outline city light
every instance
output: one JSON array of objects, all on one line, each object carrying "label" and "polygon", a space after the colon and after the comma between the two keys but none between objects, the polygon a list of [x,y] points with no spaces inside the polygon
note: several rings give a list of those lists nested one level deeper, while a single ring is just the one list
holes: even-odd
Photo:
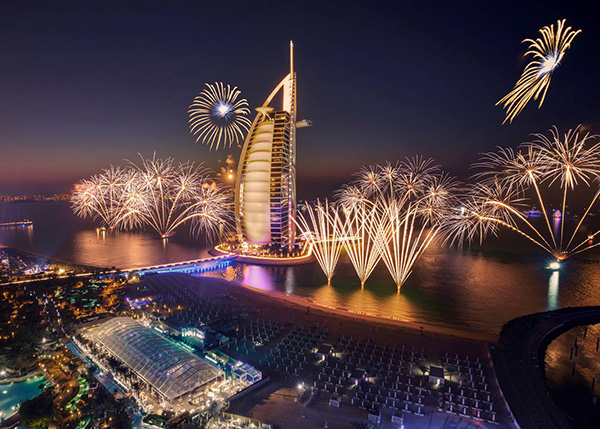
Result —
[{"label": "city light", "polygon": [[556,261],[552,261],[548,266],[549,269],[553,270],[557,270],[561,268],[561,266],[560,262]]}]

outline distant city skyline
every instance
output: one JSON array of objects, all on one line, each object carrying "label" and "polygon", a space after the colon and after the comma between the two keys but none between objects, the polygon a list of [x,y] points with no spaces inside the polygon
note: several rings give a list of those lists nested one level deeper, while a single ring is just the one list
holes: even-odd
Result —
[{"label": "distant city skyline", "polygon": [[[600,131],[598,89],[593,72],[600,60],[594,9],[583,5],[549,5],[541,9],[522,4],[427,6],[389,4],[359,5],[344,3],[294,5],[211,5],[209,10],[195,2],[171,6],[149,2],[138,8],[133,5],[71,5],[33,8],[22,2],[7,3],[0,27],[4,66],[0,72],[4,92],[0,100],[0,143],[3,153],[0,169],[0,194],[68,192],[77,179],[99,172],[102,168],[144,155],[174,156],[178,161],[194,160],[218,171],[229,153],[239,160],[240,148],[211,152],[189,133],[187,108],[206,82],[222,81],[239,87],[253,109],[260,104],[265,93],[286,75],[287,42],[292,38],[296,45],[296,67],[300,83],[298,117],[314,120],[314,127],[298,142],[298,198],[326,197],[364,164],[398,160],[416,154],[432,157],[448,171],[465,179],[479,152],[492,150],[496,145],[515,146],[528,139],[529,133],[544,132],[553,124],[565,130],[583,123],[590,131]],[[511,90],[523,68],[524,38],[537,37],[537,29],[563,18],[581,32],[555,74],[542,109],[531,103],[512,124],[501,126],[505,112],[494,104]]]}]

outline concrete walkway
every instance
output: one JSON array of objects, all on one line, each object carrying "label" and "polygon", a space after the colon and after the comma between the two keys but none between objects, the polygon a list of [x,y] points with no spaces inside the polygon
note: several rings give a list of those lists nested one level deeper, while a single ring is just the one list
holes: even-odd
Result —
[{"label": "concrete walkway", "polygon": [[571,427],[568,417],[561,412],[550,396],[545,382],[544,365],[544,358],[547,346],[555,338],[575,326],[600,322],[600,307],[576,307],[525,316],[509,321],[501,331],[498,347],[492,350],[492,358],[497,376],[504,395],[519,426],[523,428],[542,428],[546,429]]}]

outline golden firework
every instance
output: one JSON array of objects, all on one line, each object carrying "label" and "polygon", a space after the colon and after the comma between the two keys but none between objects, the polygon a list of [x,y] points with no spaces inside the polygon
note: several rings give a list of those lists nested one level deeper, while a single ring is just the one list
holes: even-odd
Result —
[{"label": "golden firework", "polygon": [[541,36],[536,39],[526,39],[522,42],[530,44],[525,56],[531,56],[531,60],[526,66],[521,76],[515,85],[512,91],[496,103],[506,109],[506,115],[503,125],[507,120],[511,123],[517,115],[521,112],[531,99],[536,100],[540,99],[538,109],[542,106],[550,83],[553,71],[557,68],[564,56],[567,49],[569,49],[574,38],[582,31],[574,30],[570,27],[565,27],[565,19],[557,21],[556,29],[553,25],[546,26],[539,30]]}]

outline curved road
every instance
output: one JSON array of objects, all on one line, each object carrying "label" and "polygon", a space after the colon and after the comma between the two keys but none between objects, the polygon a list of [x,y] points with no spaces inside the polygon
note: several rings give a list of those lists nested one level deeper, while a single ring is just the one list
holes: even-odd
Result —
[{"label": "curved road", "polygon": [[600,322],[600,307],[576,307],[525,316],[510,321],[502,329],[497,348],[492,348],[492,357],[497,377],[504,395],[519,426],[524,429],[535,428],[571,428],[568,417],[560,411],[550,396],[546,387],[544,369],[544,357],[547,346],[556,337],[575,326]]}]

